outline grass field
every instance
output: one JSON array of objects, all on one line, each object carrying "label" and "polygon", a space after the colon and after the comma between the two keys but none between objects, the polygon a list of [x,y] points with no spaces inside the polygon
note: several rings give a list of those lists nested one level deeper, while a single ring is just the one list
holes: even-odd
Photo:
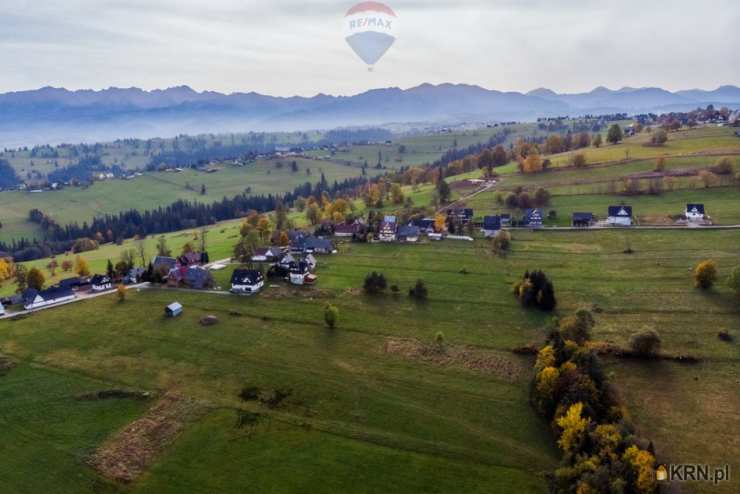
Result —
[{"label": "grass field", "polygon": [[[652,327],[660,333],[665,353],[690,354],[703,359],[699,365],[608,360],[608,369],[642,431],[655,441],[659,456],[672,460],[736,465],[740,444],[725,434],[740,427],[737,412],[740,347],[720,341],[716,332],[725,328],[737,336],[740,310],[731,292],[721,284],[706,294],[693,289],[688,268],[706,257],[717,261],[721,276],[740,263],[740,231],[635,231],[620,232],[515,232],[512,252],[507,258],[492,257],[485,242],[465,243],[446,242],[413,246],[346,244],[335,257],[319,257],[319,286],[308,291],[268,287],[261,296],[246,298],[165,291],[133,292],[122,305],[111,296],[38,313],[21,320],[0,322],[0,351],[23,362],[0,380],[0,390],[28,364],[47,372],[138,389],[174,391],[199,400],[209,413],[188,428],[132,490],[144,492],[233,492],[256,491],[287,492],[387,491],[544,492],[541,474],[553,467],[558,456],[547,429],[529,408],[527,394],[530,360],[509,353],[513,347],[543,340],[547,314],[522,310],[511,295],[510,286],[527,269],[543,268],[554,281],[561,315],[585,305],[598,307],[595,339],[624,346],[633,332]],[[388,351],[388,341],[431,342],[436,332],[443,331],[448,349],[469,347],[497,365],[490,367],[420,360],[409,353]],[[283,405],[273,409],[237,398],[243,386],[292,391]],[[358,293],[365,273],[382,270],[401,295],[369,298]],[[418,277],[425,280],[431,296],[427,304],[412,303],[404,294]],[[329,301],[340,309],[339,329],[330,332],[323,327],[322,308]],[[185,305],[185,314],[177,320],[164,320],[161,308],[175,298]],[[235,426],[238,409],[261,414],[256,423],[246,429]],[[689,492],[735,492],[738,478],[717,490],[691,485]],[[197,322],[204,314],[217,314],[221,323],[208,329]],[[66,467],[82,476],[91,474],[79,457],[76,464]],[[87,492],[86,483],[58,492]],[[627,236],[635,254],[622,254]],[[30,424],[32,432],[46,436],[40,426]],[[11,491],[18,480],[6,480]],[[118,424],[132,417],[123,413]]]},{"label": "grass field", "polygon": [[[40,234],[37,226],[27,220],[29,211],[34,208],[40,209],[61,224],[91,220],[95,215],[115,213],[132,208],[142,210],[155,208],[182,199],[206,202],[211,202],[243,193],[249,187],[253,195],[287,192],[307,182],[319,182],[322,171],[329,183],[360,176],[362,172],[359,167],[315,160],[286,158],[281,160],[259,161],[247,167],[236,167],[224,166],[218,173],[208,173],[192,170],[185,170],[179,173],[149,173],[130,181],[120,180],[97,182],[87,188],[70,187],[56,192],[33,193],[25,192],[0,192],[0,241],[7,241],[16,237],[30,237]],[[290,163],[297,161],[298,171],[292,173]],[[368,175],[372,176],[382,171],[368,169]],[[206,185],[206,195],[201,194],[201,185]]]},{"label": "grass field", "polygon": [[[347,162],[361,166],[366,163],[370,167],[376,166],[379,159],[384,166],[390,169],[427,164],[437,160],[450,149],[456,148],[461,149],[474,145],[488,142],[491,137],[502,132],[503,127],[493,127],[474,130],[445,132],[407,136],[401,137],[390,144],[354,145],[342,149],[334,154],[331,159],[343,163]],[[519,135],[531,135],[536,132],[533,124],[518,124],[507,127],[513,132],[506,141],[511,143]],[[328,154],[324,151],[310,151],[309,155],[326,158]],[[401,152],[401,145],[406,149]]]}]

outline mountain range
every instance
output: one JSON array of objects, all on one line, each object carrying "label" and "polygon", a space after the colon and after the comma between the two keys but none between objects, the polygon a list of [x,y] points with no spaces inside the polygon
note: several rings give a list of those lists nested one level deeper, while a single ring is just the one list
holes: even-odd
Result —
[{"label": "mountain range", "polygon": [[346,126],[364,126],[397,123],[446,123],[532,120],[539,117],[592,114],[681,111],[707,105],[740,107],[740,87],[723,86],[711,91],[697,89],[672,92],[659,88],[624,88],[615,90],[599,87],[587,93],[562,94],[543,88],[524,93],[491,90],[472,85],[457,84],[423,85],[408,89],[392,88],[376,89],[352,96],[275,97],[252,92],[226,94],[210,91],[198,92],[186,86],[147,91],[138,88],[72,91],[62,88],[45,87],[41,89],[0,94],[0,147],[13,147],[25,145],[106,141],[126,137],[164,137],[188,133],[325,129]]}]

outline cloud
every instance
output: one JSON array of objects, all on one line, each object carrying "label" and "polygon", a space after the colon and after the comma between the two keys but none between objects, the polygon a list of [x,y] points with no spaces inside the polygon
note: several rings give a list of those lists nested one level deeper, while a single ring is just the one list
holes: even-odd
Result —
[{"label": "cloud", "polygon": [[710,0],[700,3],[693,0],[625,0],[609,3],[574,0],[411,0],[387,1],[399,15],[400,39],[370,74],[342,39],[341,21],[352,2],[304,0],[71,0],[59,2],[48,0],[3,0],[0,10],[4,20],[0,36],[0,64],[11,68],[0,81],[0,92],[51,85],[73,88],[100,88],[112,86],[154,88],[187,84],[199,89],[309,95],[321,92],[348,94],[382,86],[410,86],[425,82],[466,82],[504,90],[525,90],[542,86],[562,91],[587,90],[595,86],[662,86],[673,90],[688,87],[712,88],[724,83],[740,83],[739,33],[740,5],[734,0]]}]

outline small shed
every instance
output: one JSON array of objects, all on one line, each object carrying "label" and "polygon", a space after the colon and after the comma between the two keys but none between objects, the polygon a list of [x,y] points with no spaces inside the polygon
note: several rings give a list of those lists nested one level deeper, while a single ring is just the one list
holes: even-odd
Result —
[{"label": "small shed", "polygon": [[174,302],[165,307],[165,315],[168,317],[176,317],[182,314],[183,310],[183,306],[178,302]]}]

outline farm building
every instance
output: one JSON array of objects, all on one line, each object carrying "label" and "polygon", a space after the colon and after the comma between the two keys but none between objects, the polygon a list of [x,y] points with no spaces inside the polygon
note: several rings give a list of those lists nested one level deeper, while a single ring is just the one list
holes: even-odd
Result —
[{"label": "farm building", "polygon": [[385,217],[379,228],[378,235],[378,239],[382,242],[392,242],[396,241],[397,229],[397,221],[395,216],[385,216]]},{"label": "farm building", "polygon": [[420,234],[420,230],[418,227],[411,225],[402,226],[398,229],[397,234],[397,238],[399,242],[413,243],[418,242]]},{"label": "farm building", "polygon": [[482,230],[481,230],[485,237],[488,238],[495,236],[501,228],[501,216],[485,216],[483,220]]},{"label": "farm building", "polygon": [[608,206],[608,224],[614,226],[632,226],[632,206]]},{"label": "farm building", "polygon": [[687,204],[686,208],[685,213],[686,218],[690,221],[702,221],[705,216],[705,209],[704,204]]},{"label": "farm building", "polygon": [[533,209],[527,209],[522,220],[522,225],[531,228],[538,228],[542,227],[543,223],[543,213],[542,209],[537,208]]},{"label": "farm building", "polygon": [[75,296],[71,289],[59,287],[53,287],[46,290],[39,291],[34,289],[28,289],[23,292],[23,305],[26,310],[31,310],[64,302],[76,299]]},{"label": "farm building", "polygon": [[572,227],[588,227],[593,225],[594,221],[594,214],[587,212],[574,212],[572,215]]},{"label": "farm building", "polygon": [[176,317],[182,314],[183,310],[183,306],[178,302],[174,302],[165,307],[165,315],[168,317]]},{"label": "farm building", "polygon": [[231,293],[248,294],[253,294],[258,292],[264,287],[264,277],[261,271],[245,269],[235,269],[231,278]]},{"label": "farm building", "polygon": [[90,281],[91,287],[92,292],[100,292],[112,289],[113,285],[110,277],[106,275],[94,275]]}]

